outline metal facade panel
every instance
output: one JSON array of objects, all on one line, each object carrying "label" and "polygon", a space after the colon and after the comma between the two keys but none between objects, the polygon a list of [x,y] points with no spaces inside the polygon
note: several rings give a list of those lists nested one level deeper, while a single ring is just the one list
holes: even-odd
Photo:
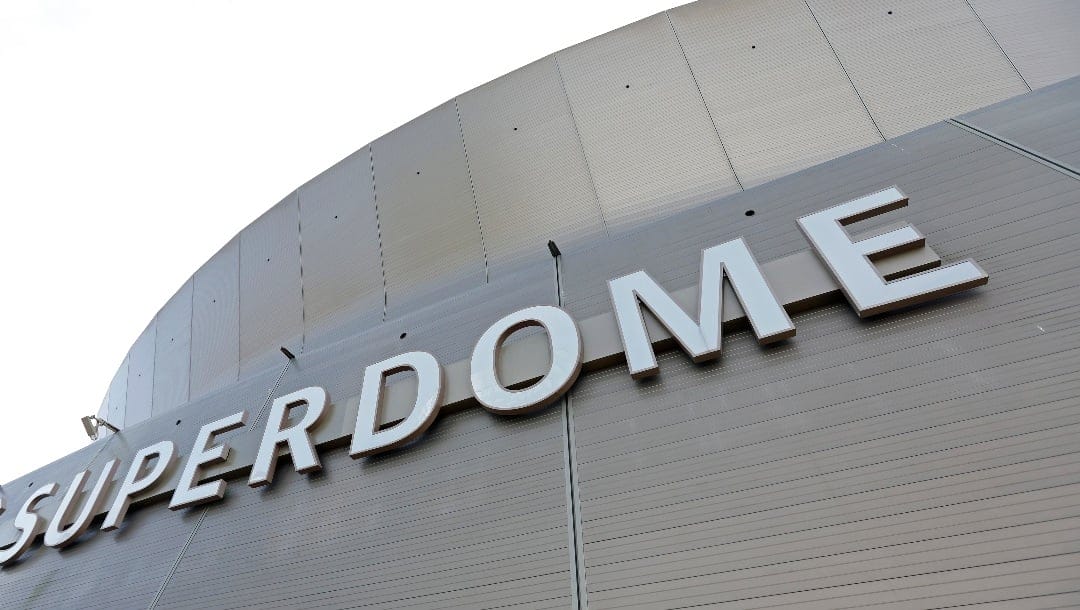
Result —
[{"label": "metal facade panel", "polygon": [[1013,0],[970,0],[971,5],[1017,69],[1032,88],[1043,87],[1076,75],[1080,72],[1080,15],[1080,5],[1070,0],[1044,0],[1020,2]]},{"label": "metal facade panel", "polygon": [[270,489],[253,490],[241,485],[231,486],[225,504],[211,511],[193,539],[162,598],[160,608],[199,608],[211,606],[337,607],[372,606],[447,608],[493,607],[513,603],[565,607],[569,602],[568,538],[562,463],[564,430],[557,409],[533,417],[499,418],[476,409],[440,418],[420,444],[372,459],[352,460],[342,448],[322,453],[323,473],[307,478],[282,467]]},{"label": "metal facade panel", "polygon": [[454,102],[448,102],[371,143],[373,151],[376,201],[380,222],[387,289],[387,306],[389,311],[400,312],[414,306],[421,297],[436,298],[485,282],[485,255],[481,231],[471,189]]},{"label": "metal facade panel", "polygon": [[284,345],[296,353],[302,349],[303,311],[300,263],[299,212],[295,191],[240,232],[239,282],[240,376],[281,363],[284,358],[279,348]]},{"label": "metal facade panel", "polygon": [[785,0],[745,3],[702,0],[667,12],[736,172],[745,187],[760,184],[883,140],[806,5]]},{"label": "metal facade panel", "polygon": [[546,57],[458,97],[466,149],[487,248],[491,278],[507,272],[516,262],[543,260],[550,257],[546,245],[549,239],[565,245],[604,233],[603,219],[553,57]]},{"label": "metal facade panel", "polygon": [[1029,91],[1023,81],[965,1],[957,0],[810,0],[809,5],[873,117],[888,139],[924,126]]},{"label": "metal facade panel", "polygon": [[158,313],[156,320],[157,328],[156,339],[152,414],[156,415],[173,409],[187,402],[190,371],[193,280],[189,279]]},{"label": "metal facade panel", "polygon": [[[795,316],[798,336],[774,348],[761,348],[746,330],[728,335],[720,362],[695,366],[680,351],[661,356],[659,379],[634,383],[622,366],[585,376],[571,392],[589,603],[598,607],[682,607],[729,602],[738,607],[943,606],[995,602],[1064,592],[1080,564],[1074,520],[1080,485],[1075,435],[1080,428],[1080,334],[1075,331],[1080,280],[1070,244],[1080,225],[1080,182],[952,126],[934,126],[717,203],[713,222],[701,211],[679,214],[637,235],[565,257],[567,307],[580,315],[597,307],[597,279],[643,264],[667,287],[695,283],[701,246],[743,233],[760,261],[790,249],[787,236],[797,216],[894,183],[910,196],[910,206],[887,216],[915,224],[947,263],[971,256],[990,273],[990,285],[968,294],[898,313],[860,321],[846,304],[837,304]],[[744,207],[758,212],[734,228],[719,219]]]},{"label": "metal facade panel", "polygon": [[375,210],[369,149],[365,146],[299,188],[300,224],[304,309],[305,351],[367,328],[381,320],[384,300],[384,290],[377,215]]},{"label": "metal facade panel", "polygon": [[152,413],[153,387],[154,382],[156,331],[156,318],[143,332],[131,347],[128,354],[128,374],[127,379],[125,425],[128,426],[150,418]]},{"label": "metal facade panel", "polygon": [[165,577],[198,518],[197,512],[176,513],[159,506],[152,510],[131,510],[121,532],[102,533],[93,528],[71,547],[60,552],[54,549],[36,547],[25,560],[5,568],[0,576],[0,606],[18,608],[68,608],[113,610],[119,608],[147,608]]},{"label": "metal facade panel", "polygon": [[740,188],[668,20],[661,13],[556,53],[557,59],[606,221],[610,229],[619,230],[700,203],[703,199],[735,192]]},{"label": "metal facade panel", "polygon": [[201,397],[236,380],[238,375],[239,346],[239,237],[238,235],[201,267],[193,276],[193,288],[191,330],[190,399]]},{"label": "metal facade panel", "polygon": [[125,356],[124,360],[114,375],[108,390],[108,409],[107,420],[118,428],[122,429],[125,425],[126,406],[127,394],[127,376],[129,364],[129,357]]},{"label": "metal facade panel", "polygon": [[964,115],[961,120],[977,128],[982,129],[1035,153],[1070,167],[1075,171],[1080,171],[1080,140],[1075,136],[1080,130],[1080,77],[1076,77],[1036,91],[1029,95],[1007,101]]}]

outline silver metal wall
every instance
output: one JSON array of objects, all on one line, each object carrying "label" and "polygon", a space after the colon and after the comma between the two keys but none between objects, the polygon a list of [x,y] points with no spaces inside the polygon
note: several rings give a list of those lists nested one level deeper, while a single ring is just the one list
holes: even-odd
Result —
[{"label": "silver metal wall", "polygon": [[[273,487],[254,491],[234,480],[223,502],[174,514],[160,502],[133,510],[121,531],[89,533],[65,552],[35,546],[23,560],[0,571],[0,607],[597,607],[948,607],[1048,608],[1080,605],[1080,470],[1075,447],[1080,400],[1079,270],[1073,250],[1080,216],[1080,78],[1056,83],[1080,67],[1073,39],[1080,17],[1069,3],[813,3],[692,3],[556,54],[460,96],[355,153],[289,195],[211,258],[146,327],[111,383],[99,412],[125,429],[3,486],[14,508],[41,482],[69,484],[73,475],[167,438],[186,453],[203,423],[246,407],[254,421],[223,439],[260,432],[270,398],[309,385],[323,385],[335,402],[359,395],[363,366],[409,349],[429,350],[445,363],[462,360],[491,321],[520,307],[560,301],[548,238],[562,246],[561,301],[579,319],[609,310],[606,280],[644,267],[669,290],[696,283],[701,248],[742,235],[762,263],[809,248],[794,218],[894,184],[910,195],[910,206],[878,222],[911,221],[946,262],[972,257],[990,273],[990,286],[910,310],[862,321],[841,302],[798,315],[796,338],[765,350],[744,332],[728,335],[720,363],[694,366],[678,351],[660,357],[660,378],[635,383],[620,366],[583,375],[564,402],[528,418],[500,418],[475,409],[446,415],[415,445],[377,458],[354,461],[339,447],[322,452],[324,471],[299,477],[283,462]],[[1028,88],[1046,88],[977,110]],[[287,364],[281,344],[300,355]]]},{"label": "silver metal wall", "polygon": [[[695,284],[701,248],[742,234],[763,262],[808,248],[793,222],[799,216],[895,183],[910,196],[910,206],[877,222],[911,221],[946,263],[971,256],[990,273],[990,284],[967,294],[863,321],[841,302],[796,315],[797,337],[764,349],[746,332],[729,333],[720,362],[696,366],[678,351],[661,356],[659,378],[633,382],[622,365],[583,375],[564,401],[532,417],[497,417],[476,408],[444,416],[417,444],[379,457],[353,461],[341,447],[322,451],[323,472],[299,477],[284,463],[273,486],[253,491],[234,479],[223,502],[173,514],[160,502],[134,509],[119,532],[91,532],[65,552],[35,546],[25,559],[0,571],[0,605],[14,607],[593,607],[598,608],[777,607],[1069,607],[1080,603],[1075,576],[1080,568],[1080,465],[1075,440],[1080,420],[1080,271],[1073,251],[1080,220],[1080,175],[1052,151],[1077,151],[1053,126],[1080,121],[1078,78],[898,138],[564,253],[561,286],[563,305],[580,318],[607,310],[606,279],[642,267],[670,290]],[[409,349],[430,349],[443,363],[461,360],[490,321],[523,306],[558,302],[554,264],[548,259],[372,328],[307,351],[286,367],[259,373],[122,431],[4,486],[10,505],[19,505],[36,484],[55,479],[66,486],[73,474],[168,437],[185,451],[204,422],[246,406],[253,411],[253,425],[223,437],[260,433],[268,398],[313,384],[325,386],[334,401],[359,394],[363,365]]]},{"label": "silver metal wall", "polygon": [[[565,248],[619,234],[640,224],[773,179],[912,130],[1080,73],[1080,11],[1070,2],[1029,2],[764,0],[752,2],[701,1],[667,11],[546,57],[448,102],[366,146],[299,189],[252,224],[194,275],[189,328],[173,327],[180,343],[163,362],[135,362],[155,372],[148,389],[135,377],[137,393],[109,391],[112,418],[125,427],[281,363],[280,345],[299,352],[411,312],[545,258],[549,238]],[[184,296],[179,293],[157,316],[179,324]],[[190,363],[181,355],[190,340]]]}]

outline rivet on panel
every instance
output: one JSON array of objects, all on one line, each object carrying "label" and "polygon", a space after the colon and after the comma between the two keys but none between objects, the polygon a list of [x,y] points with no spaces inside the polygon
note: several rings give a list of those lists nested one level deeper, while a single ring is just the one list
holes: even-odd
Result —
[{"label": "rivet on panel", "polygon": [[745,212],[745,216],[751,217],[749,216],[754,216],[755,212],[755,211],[751,209],[752,210],[748,210]]},{"label": "rivet on panel", "polygon": [[399,339],[403,339],[406,338],[407,334],[406,332],[402,332],[399,337]]}]

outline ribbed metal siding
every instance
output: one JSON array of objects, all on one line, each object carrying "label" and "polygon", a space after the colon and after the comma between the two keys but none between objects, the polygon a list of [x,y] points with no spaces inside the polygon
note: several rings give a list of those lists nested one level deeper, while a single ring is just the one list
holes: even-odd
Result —
[{"label": "ribbed metal siding", "polygon": [[1080,139],[1076,135],[1080,130],[1080,78],[1074,78],[1067,81],[1042,89],[1022,98],[1006,101],[992,107],[964,115],[961,120],[978,128],[983,129],[1043,156],[1072,167],[1076,171],[1080,171]]},{"label": "ribbed metal siding", "polygon": [[155,363],[156,319],[145,329],[132,346],[128,355],[129,361],[126,394],[126,404],[125,425],[129,426],[135,423],[149,419],[152,413],[153,387]]},{"label": "ribbed metal siding", "polygon": [[388,310],[399,312],[409,307],[408,302],[427,297],[429,303],[435,293],[445,297],[450,289],[457,291],[485,282],[485,263],[479,223],[469,181],[460,131],[453,102],[448,102],[378,139],[372,145],[374,157],[376,203],[379,213],[387,287]]},{"label": "ribbed metal siding", "polygon": [[668,13],[735,169],[745,187],[753,186],[883,140],[805,4],[782,0],[751,3],[704,1],[673,9]]},{"label": "ribbed metal siding", "polygon": [[191,333],[193,280],[189,280],[181,288],[160,310],[156,319],[157,326],[155,356],[153,399],[153,414],[157,415],[173,409],[187,402],[191,354]]},{"label": "ribbed metal siding", "polygon": [[811,0],[809,4],[841,61],[885,136],[891,138],[924,126],[1028,91],[1019,75],[964,1],[952,0]]},{"label": "ribbed metal siding", "polygon": [[240,305],[239,309],[240,349],[240,376],[246,375],[280,362],[284,358],[278,349],[282,345],[299,352],[302,346],[303,310],[300,270],[299,215],[296,191],[282,201],[242,231],[240,235]]},{"label": "ribbed metal siding", "polygon": [[1005,0],[970,0],[971,5],[1021,74],[1032,88],[1043,87],[1076,75],[1080,64],[1080,5],[1071,0],[1031,0],[1024,2]]},{"label": "ribbed metal siding", "polygon": [[92,533],[66,551],[38,547],[26,561],[4,568],[0,582],[0,604],[6,608],[68,608],[91,609],[146,608],[157,590],[195,522],[197,515],[176,513],[163,509],[131,512],[122,531],[106,535]]},{"label": "ribbed metal siding", "polygon": [[[662,356],[659,380],[634,383],[621,367],[587,376],[572,391],[589,602],[596,607],[683,607],[730,602],[735,608],[791,604],[801,608],[947,606],[1071,592],[1080,560],[1074,505],[1080,491],[1077,451],[1080,335],[1075,330],[1079,277],[1069,242],[1080,226],[1080,182],[950,126],[930,128],[731,199],[778,213],[753,219],[763,235],[748,239],[759,259],[768,260],[783,246],[767,236],[783,236],[809,200],[838,202],[881,181],[898,184],[912,198],[910,207],[890,216],[912,221],[946,262],[972,256],[991,274],[991,286],[926,307],[862,322],[843,304],[796,316],[797,337],[776,348],[762,349],[745,331],[727,337],[722,362],[693,366],[680,352]],[[672,286],[698,273],[697,232],[704,228],[699,214],[659,222],[653,233],[691,235],[691,243],[648,244],[660,275]],[[602,266],[634,255],[619,241],[624,257],[599,255],[607,245],[567,258],[565,272],[569,278],[588,268],[590,278],[618,273]],[[572,311],[593,309],[594,292],[579,292],[568,282],[567,299]]]},{"label": "ribbed metal siding", "polygon": [[239,346],[239,237],[238,235],[197,271],[193,277],[191,337],[190,399],[198,398],[235,381],[238,375]]},{"label": "ribbed metal siding", "polygon": [[487,248],[492,279],[509,270],[518,262],[549,259],[546,243],[550,239],[564,245],[604,233],[603,220],[566,99],[553,58],[549,57],[533,63],[460,96],[458,100],[468,156]]},{"label": "ribbed metal siding", "polygon": [[608,227],[617,231],[701,202],[703,198],[724,195],[740,189],[666,16],[656,15],[556,53],[559,65]]},{"label": "ribbed metal siding", "polygon": [[374,205],[370,155],[367,146],[327,170],[299,189],[305,332],[305,351],[372,326],[381,321],[384,297],[382,267],[377,218]]},{"label": "ribbed metal siding", "polygon": [[235,484],[224,507],[215,507],[197,533],[162,598],[161,608],[244,607],[367,607],[476,608],[525,603],[533,607],[566,607],[569,601],[566,518],[563,489],[561,420],[556,410],[531,418],[496,418],[477,409],[441,418],[420,445],[377,458],[354,461],[341,449],[323,453],[324,473],[307,479],[282,468],[270,490],[251,490]]}]

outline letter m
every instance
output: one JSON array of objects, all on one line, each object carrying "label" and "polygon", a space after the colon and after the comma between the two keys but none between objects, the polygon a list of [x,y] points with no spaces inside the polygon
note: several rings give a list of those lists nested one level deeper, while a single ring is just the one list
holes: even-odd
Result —
[{"label": "letter m", "polygon": [[698,321],[693,320],[654,279],[642,270],[610,280],[609,290],[631,376],[636,379],[655,375],[659,369],[642,313],[642,307],[647,308],[696,363],[720,357],[723,307],[723,281],[726,276],[737,298],[750,321],[753,331],[761,344],[768,344],[793,336],[795,329],[790,319],[770,288],[759,266],[741,237],[703,250],[699,283]]}]

